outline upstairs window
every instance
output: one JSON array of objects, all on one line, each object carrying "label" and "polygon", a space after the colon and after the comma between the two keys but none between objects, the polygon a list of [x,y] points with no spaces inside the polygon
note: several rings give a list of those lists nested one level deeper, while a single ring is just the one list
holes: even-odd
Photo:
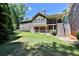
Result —
[{"label": "upstairs window", "polygon": [[37,23],[37,19],[36,19],[32,22]]},{"label": "upstairs window", "polygon": [[45,22],[45,19],[43,18],[42,17],[41,22]]},{"label": "upstairs window", "polygon": [[41,21],[40,17],[39,19],[38,17],[38,23],[42,22]]},{"label": "upstairs window", "polygon": [[45,23],[45,21],[46,21],[44,17],[38,17],[32,22],[37,23]]}]

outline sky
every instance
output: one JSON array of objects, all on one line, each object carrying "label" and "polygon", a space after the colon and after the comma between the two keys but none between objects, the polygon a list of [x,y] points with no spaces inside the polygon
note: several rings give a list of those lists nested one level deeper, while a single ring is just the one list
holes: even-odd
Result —
[{"label": "sky", "polygon": [[46,14],[48,15],[49,14],[55,14],[62,13],[63,10],[68,8],[68,4],[66,3],[28,3],[24,5],[29,6],[28,9],[27,11],[26,9],[26,12],[25,17],[28,18],[26,17],[31,18],[32,17],[43,9],[46,10]]}]

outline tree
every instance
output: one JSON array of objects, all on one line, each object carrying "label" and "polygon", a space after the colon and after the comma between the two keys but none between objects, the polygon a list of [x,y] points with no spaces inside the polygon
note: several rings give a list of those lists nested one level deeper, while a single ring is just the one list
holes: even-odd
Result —
[{"label": "tree", "polygon": [[7,41],[9,38],[8,36],[10,31],[8,31],[12,29],[7,28],[12,25],[8,25],[10,18],[9,11],[10,13],[9,8],[7,3],[2,3],[4,4],[0,4],[0,44],[1,44]]},{"label": "tree", "polygon": [[22,20],[23,20],[26,9],[26,6],[23,4],[9,4],[10,9],[12,12],[11,11],[11,16],[13,20],[13,24],[15,25],[13,25],[15,30],[18,29],[19,29],[19,21]]},{"label": "tree", "polygon": [[24,16],[25,10],[26,9],[24,4],[12,4],[4,3],[0,3],[0,44],[1,44],[7,41],[8,39],[9,41],[9,35],[12,34],[15,29],[19,28],[19,20],[22,20]]},{"label": "tree", "polygon": [[67,12],[67,9],[66,9],[64,10],[63,11],[63,12]]}]

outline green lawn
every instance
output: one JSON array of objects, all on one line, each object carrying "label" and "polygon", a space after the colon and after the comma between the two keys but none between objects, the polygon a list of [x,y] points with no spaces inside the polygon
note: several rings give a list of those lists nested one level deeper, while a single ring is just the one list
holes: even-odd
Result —
[{"label": "green lawn", "polygon": [[17,34],[10,35],[12,36],[10,38],[12,39],[7,42],[1,45],[0,46],[0,55],[10,55],[17,56],[15,55],[20,56],[20,55],[23,56],[30,56],[28,55],[37,56],[55,56],[53,55],[57,56],[64,55],[69,55],[67,56],[72,55],[79,55],[79,49],[78,49],[69,43],[61,41],[61,40],[53,36],[48,36],[44,34],[36,33],[24,32],[20,32],[18,33],[17,31]]}]

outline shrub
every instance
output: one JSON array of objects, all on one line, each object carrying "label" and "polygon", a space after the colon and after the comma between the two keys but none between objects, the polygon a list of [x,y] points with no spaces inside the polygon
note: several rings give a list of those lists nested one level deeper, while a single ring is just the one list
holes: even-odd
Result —
[{"label": "shrub", "polygon": [[30,30],[25,30],[26,32],[30,32]]},{"label": "shrub", "polygon": [[5,42],[9,39],[8,36],[9,32],[7,27],[6,26],[6,25],[0,23],[0,44],[4,43]]},{"label": "shrub", "polygon": [[79,32],[77,32],[76,36],[79,41]]},{"label": "shrub", "polygon": [[50,34],[54,35],[55,37],[56,35],[56,30],[54,29],[55,30],[50,30]]}]

